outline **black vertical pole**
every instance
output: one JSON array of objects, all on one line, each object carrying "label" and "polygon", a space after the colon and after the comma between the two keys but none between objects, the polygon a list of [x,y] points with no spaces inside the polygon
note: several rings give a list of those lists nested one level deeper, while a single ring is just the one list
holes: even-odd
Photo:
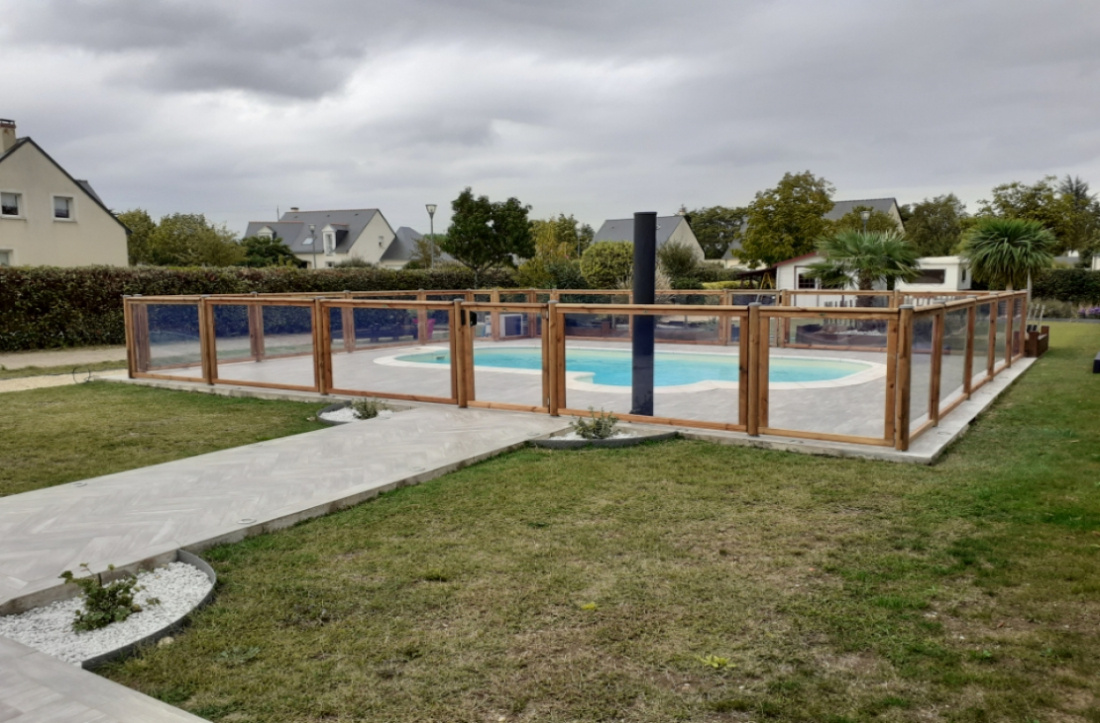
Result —
[{"label": "black vertical pole", "polygon": [[[653,416],[654,401],[654,316],[640,315],[634,317],[633,333],[632,380],[632,403],[631,414]],[[634,214],[634,250],[633,303],[638,304],[653,304],[655,300],[656,248],[656,212],[639,212]]]}]

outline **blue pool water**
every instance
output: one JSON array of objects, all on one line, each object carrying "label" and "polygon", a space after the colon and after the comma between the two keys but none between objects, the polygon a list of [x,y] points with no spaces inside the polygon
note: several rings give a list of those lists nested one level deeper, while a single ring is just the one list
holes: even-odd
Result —
[{"label": "blue pool water", "polygon": [[[679,386],[708,380],[737,382],[739,375],[739,358],[735,355],[713,354],[690,354],[671,352],[655,352],[655,386]],[[869,369],[870,365],[856,361],[772,357],[769,362],[769,382],[807,382],[835,380]],[[627,387],[631,385],[631,350],[570,349],[566,356],[566,371],[594,373],[593,382],[597,384]],[[475,366],[496,368],[538,370],[542,368],[541,348],[518,348],[484,348],[474,350]],[[449,352],[441,351],[398,356],[399,361],[435,364],[450,364]]]}]

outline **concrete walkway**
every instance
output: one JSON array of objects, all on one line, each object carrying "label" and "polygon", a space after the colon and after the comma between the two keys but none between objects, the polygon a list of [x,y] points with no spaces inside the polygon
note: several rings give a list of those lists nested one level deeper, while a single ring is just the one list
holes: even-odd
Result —
[{"label": "concrete walkway", "polygon": [[[179,548],[193,551],[283,527],[357,503],[397,487],[426,481],[567,427],[569,420],[541,415],[432,406],[405,411],[391,417],[340,426],[12,496],[0,500],[0,614],[23,610],[68,595],[57,575],[87,562],[93,570],[105,570],[109,563],[124,569],[172,559]],[[181,721],[198,719],[130,690],[0,638],[0,721],[77,723],[87,721]]]},{"label": "concrete walkway", "polygon": [[74,366],[113,361],[125,362],[127,355],[125,346],[112,346],[108,347],[94,347],[13,352],[0,353],[0,367],[11,370],[20,369],[33,366],[38,367],[48,367],[70,365]]},{"label": "concrete walkway", "polygon": [[0,380],[0,393],[23,391],[34,389],[71,385],[95,379],[106,379],[121,380],[126,378],[128,372],[124,369],[121,370],[86,373],[74,373],[21,377]]}]

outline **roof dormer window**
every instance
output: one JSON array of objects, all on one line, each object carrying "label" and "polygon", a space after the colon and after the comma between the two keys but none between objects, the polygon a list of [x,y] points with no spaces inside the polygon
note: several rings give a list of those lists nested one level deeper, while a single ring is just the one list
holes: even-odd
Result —
[{"label": "roof dormer window", "polygon": [[274,236],[274,231],[269,227],[265,226],[256,233],[257,237],[271,240]]},{"label": "roof dormer window", "polygon": [[336,235],[335,231],[331,225],[327,225],[322,231],[322,238],[325,255],[335,255]]}]

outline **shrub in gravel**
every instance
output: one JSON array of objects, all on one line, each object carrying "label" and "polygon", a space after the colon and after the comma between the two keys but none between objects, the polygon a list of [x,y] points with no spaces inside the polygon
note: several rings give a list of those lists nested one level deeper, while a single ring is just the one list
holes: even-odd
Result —
[{"label": "shrub in gravel", "polygon": [[615,434],[615,427],[620,420],[612,413],[601,411],[597,413],[594,409],[589,408],[590,415],[589,419],[575,418],[571,425],[577,435],[582,439],[591,440],[608,439]]},{"label": "shrub in gravel", "polygon": [[358,400],[352,403],[352,408],[360,419],[372,419],[378,416],[380,411],[390,408],[387,405],[375,399]]},{"label": "shrub in gravel", "polygon": [[[71,571],[65,570],[60,577],[68,583],[75,584],[82,589],[84,597],[84,609],[77,612],[72,628],[78,632],[94,630],[105,627],[111,623],[126,620],[132,613],[141,611],[141,607],[134,602],[134,594],[139,591],[136,577],[130,576],[103,585],[101,574],[91,574],[87,564],[80,565],[88,575],[78,578]],[[109,565],[107,570],[113,570],[115,566]],[[155,599],[150,599],[148,603],[155,604]]]}]

